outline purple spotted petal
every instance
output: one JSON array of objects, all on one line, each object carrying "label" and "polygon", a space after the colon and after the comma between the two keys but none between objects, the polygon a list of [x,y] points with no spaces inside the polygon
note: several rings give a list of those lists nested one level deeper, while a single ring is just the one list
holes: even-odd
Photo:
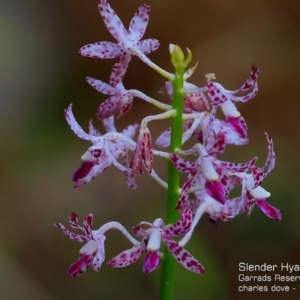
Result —
[{"label": "purple spotted petal", "polygon": [[268,156],[265,164],[262,168],[263,172],[265,173],[265,177],[272,171],[275,165],[275,162],[276,158],[275,153],[273,147],[273,140],[269,137],[267,133],[265,133],[268,143]]},{"label": "purple spotted petal", "polygon": [[101,136],[101,133],[93,126],[92,121],[93,120],[90,120],[89,125],[89,135],[92,135],[97,137]]},{"label": "purple spotted petal", "polygon": [[245,138],[247,137],[247,126],[245,120],[242,116],[238,116],[240,117],[227,117],[226,120],[227,122],[230,126],[240,137]]},{"label": "purple spotted petal", "polygon": [[253,181],[254,183],[252,187],[251,184],[248,183],[249,189],[253,189],[259,186],[263,181],[265,177],[265,175],[261,169],[259,167],[253,166],[251,169]]},{"label": "purple spotted petal", "polygon": [[130,53],[124,52],[119,58],[115,64],[114,65],[112,69],[110,77],[109,82],[112,87],[116,87],[122,80],[127,70],[132,57]]},{"label": "purple spotted petal", "polygon": [[154,225],[148,222],[142,221],[132,228],[133,233],[138,236],[144,237],[149,235],[149,231],[148,229],[144,229],[144,226],[146,226],[150,228],[154,227],[152,226]]},{"label": "purple spotted petal", "polygon": [[254,65],[253,64],[252,69],[250,76],[247,80],[238,90],[232,91],[230,92],[235,93],[241,93],[246,92],[252,88],[257,84],[257,81],[259,73],[259,68]]},{"label": "purple spotted petal", "polygon": [[94,161],[83,161],[79,169],[77,169],[73,174],[72,179],[75,183],[76,182],[81,179],[82,179],[87,176],[91,171],[94,166],[95,166],[96,162]]},{"label": "purple spotted petal", "polygon": [[137,11],[133,17],[130,23],[128,33],[131,40],[134,44],[138,42],[143,36],[145,32],[149,19],[150,10],[150,6],[146,4],[144,4],[139,7]]},{"label": "purple spotted petal", "polygon": [[221,120],[215,119],[214,121],[213,128],[215,132],[219,132],[221,131],[225,134],[226,138],[226,142],[227,144],[242,145],[246,144],[249,142],[248,138],[242,138],[237,132],[232,129],[230,125],[226,122]]},{"label": "purple spotted petal", "polygon": [[186,173],[190,172],[195,169],[196,165],[195,163],[182,159],[181,157],[175,154],[170,154],[170,158],[175,167],[181,172]]},{"label": "purple spotted petal", "polygon": [[182,208],[188,199],[191,189],[194,179],[198,170],[195,169],[191,171],[187,178],[182,187],[181,192],[179,199],[175,208],[176,209]]},{"label": "purple spotted petal", "polygon": [[127,100],[123,105],[120,110],[117,116],[117,118],[121,118],[120,117],[125,115],[132,107],[133,101],[133,97],[128,97],[127,95]]},{"label": "purple spotted petal", "polygon": [[121,133],[130,138],[133,138],[136,133],[139,126],[139,124],[135,124],[127,126],[125,129],[123,129]]},{"label": "purple spotted petal", "polygon": [[207,180],[205,184],[205,188],[208,195],[217,201],[222,204],[224,204],[226,200],[226,191],[225,187],[221,182],[217,181],[211,181]]},{"label": "purple spotted petal", "polygon": [[193,94],[187,94],[184,98],[184,112],[186,113],[195,111],[198,112],[202,112],[206,110],[208,111],[209,109],[209,105],[208,101],[203,93],[197,93]]},{"label": "purple spotted petal", "polygon": [[68,275],[70,275],[74,277],[77,277],[84,273],[91,264],[92,258],[92,256],[90,255],[82,255],[79,259],[70,266],[68,271]]},{"label": "purple spotted petal", "polygon": [[158,49],[160,45],[159,41],[155,39],[145,39],[147,40],[143,40],[139,42],[138,42],[136,46],[145,54],[148,54]]},{"label": "purple spotted petal", "polygon": [[263,213],[268,216],[268,217],[273,219],[277,221],[280,221],[282,217],[282,212],[281,210],[274,207],[269,204],[263,199],[259,200],[256,200],[256,203]]},{"label": "purple spotted petal", "polygon": [[118,113],[122,108],[124,104],[128,102],[128,96],[125,94],[119,93],[111,97],[106,100],[100,105],[98,110],[96,114],[96,119],[100,120],[111,117],[112,116]]},{"label": "purple spotted petal", "polygon": [[97,251],[92,263],[92,268],[93,266],[94,271],[98,272],[100,270],[101,266],[105,259],[105,248],[104,244],[106,237],[102,234],[96,231],[93,236],[94,236],[95,240],[97,243]]},{"label": "purple spotted petal", "polygon": [[147,274],[151,272],[157,268],[159,264],[160,260],[160,258],[156,251],[150,251],[146,256],[144,260],[143,266],[142,268],[143,272]]},{"label": "purple spotted petal", "polygon": [[138,188],[137,184],[134,178],[135,177],[132,177],[130,172],[125,172],[125,180],[128,187],[134,190]]},{"label": "purple spotted petal", "polygon": [[164,148],[169,146],[170,145],[171,129],[170,127],[161,134],[160,135],[157,139],[155,143],[158,147]]},{"label": "purple spotted petal", "polygon": [[121,91],[119,89],[109,85],[106,83],[100,80],[89,77],[86,77],[86,81],[93,87],[100,92],[107,95],[114,95],[116,94]]},{"label": "purple spotted petal", "polygon": [[[74,188],[77,188],[82,186],[86,184],[96,177],[97,176],[101,174],[107,167],[111,165],[111,162],[103,159],[101,165],[99,165],[95,164],[89,172],[84,176],[80,178],[81,177],[76,177],[76,180],[74,180]],[[81,169],[79,167],[79,169],[77,171]]]},{"label": "purple spotted petal", "polygon": [[192,255],[176,242],[170,239],[163,238],[165,244],[169,251],[177,261],[190,271],[200,274],[204,274],[205,273],[205,269],[204,268]]},{"label": "purple spotted petal", "polygon": [[117,132],[117,128],[116,130],[114,116],[111,116],[111,117],[103,119],[103,121],[102,119],[103,125],[107,132]]},{"label": "purple spotted petal", "polygon": [[143,170],[145,167],[146,173],[150,173],[152,169],[153,159],[153,152],[151,134],[148,128],[143,129],[145,130],[140,130],[138,139],[136,147],[130,164],[130,167],[132,171],[132,177],[136,174],[143,175]]},{"label": "purple spotted petal", "polygon": [[86,242],[90,240],[90,238],[88,238],[88,237],[73,233],[66,229],[63,224],[59,223],[56,223],[53,225],[61,229],[66,236],[71,239],[79,242]]},{"label": "purple spotted petal", "polygon": [[[257,80],[258,76],[258,68],[254,67],[249,78],[246,82],[242,87],[235,91],[226,90],[225,88],[218,83],[214,82],[208,81],[206,87],[207,85],[208,94],[210,98],[212,105],[217,106],[224,104],[226,101],[245,102],[251,99],[257,94],[258,90]],[[243,92],[249,91],[252,87],[254,89],[249,93],[245,95],[241,96],[236,96],[236,94]]]},{"label": "purple spotted petal", "polygon": [[180,219],[175,223],[169,227],[164,230],[164,235],[167,235],[172,237],[177,236],[182,236],[186,234],[190,229],[192,222],[192,212],[189,208],[185,208],[181,214]]},{"label": "purple spotted petal", "polygon": [[209,151],[210,156],[211,155],[215,155],[222,154],[225,152],[226,148],[226,137],[224,133],[219,131],[215,138],[214,142]]},{"label": "purple spotted petal", "polygon": [[93,218],[93,214],[89,214],[89,216],[88,214],[84,220],[83,224],[83,228],[85,232],[85,234],[88,238],[92,239],[93,237],[92,230]]},{"label": "purple spotted petal", "polygon": [[87,57],[103,59],[110,58],[115,58],[121,56],[124,50],[124,46],[120,45],[106,41],[104,42],[99,42],[86,45],[79,49],[78,53],[83,56]]},{"label": "purple spotted petal", "polygon": [[243,163],[236,163],[220,161],[215,159],[213,159],[213,163],[217,168],[226,169],[227,171],[238,172],[244,172],[249,170],[255,163],[257,161],[257,157],[252,158],[249,162]]},{"label": "purple spotted petal", "polygon": [[145,243],[143,240],[142,242],[130,249],[124,251],[118,255],[108,261],[107,264],[112,267],[117,268],[121,267],[125,267],[133,263],[138,260],[141,255],[146,249]]},{"label": "purple spotted petal", "polygon": [[69,223],[72,228],[75,229],[82,231],[84,231],[82,227],[78,224],[78,218],[77,213],[73,212],[70,215],[69,219]]},{"label": "purple spotted petal", "polygon": [[112,35],[117,41],[123,45],[131,41],[130,40],[128,34],[122,22],[115,12],[111,7],[107,0],[99,0],[98,5],[100,13],[105,24],[107,28]]},{"label": "purple spotted petal", "polygon": [[77,122],[74,117],[72,110],[72,105],[74,104],[70,104],[68,108],[64,111],[64,115],[71,129],[76,135],[82,139],[86,140],[93,141],[97,140],[94,136],[90,135],[83,131],[83,130],[79,124]]},{"label": "purple spotted petal", "polygon": [[230,100],[230,97],[226,94],[226,90],[219,84],[214,82],[208,81],[206,85],[211,104],[214,106],[219,106]]}]

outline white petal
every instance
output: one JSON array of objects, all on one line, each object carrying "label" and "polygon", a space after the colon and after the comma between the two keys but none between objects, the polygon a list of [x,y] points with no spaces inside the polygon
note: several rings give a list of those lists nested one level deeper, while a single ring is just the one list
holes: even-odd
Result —
[{"label": "white petal", "polygon": [[98,247],[97,241],[96,243],[94,240],[91,240],[83,246],[79,251],[80,254],[88,255],[92,255],[93,254],[97,251]]},{"label": "white petal", "polygon": [[212,160],[208,157],[204,157],[202,161],[202,171],[205,178],[209,180],[218,180],[218,175],[212,163]]},{"label": "white petal", "polygon": [[81,157],[82,160],[85,161],[96,161],[97,159],[93,156],[91,155],[89,151],[86,151]]},{"label": "white petal", "polygon": [[270,193],[260,186],[256,187],[256,188],[251,190],[250,193],[255,199],[260,199],[265,198],[263,199],[270,197],[271,195]]},{"label": "white petal", "polygon": [[221,103],[221,108],[225,116],[230,116],[235,118],[240,117],[240,113],[235,106],[231,100],[229,100],[222,104]]},{"label": "white petal", "polygon": [[161,242],[161,237],[160,230],[153,228],[151,231],[149,238],[149,240],[147,246],[147,250],[150,251],[155,251],[159,250]]}]

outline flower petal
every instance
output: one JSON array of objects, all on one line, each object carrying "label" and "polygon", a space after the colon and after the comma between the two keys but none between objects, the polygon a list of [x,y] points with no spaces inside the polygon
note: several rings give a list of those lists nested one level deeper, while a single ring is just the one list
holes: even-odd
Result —
[{"label": "flower petal", "polygon": [[128,33],[131,40],[135,45],[141,39],[145,32],[149,19],[150,10],[150,6],[146,4],[144,4],[139,7],[137,11],[133,17],[130,23]]},{"label": "flower petal", "polygon": [[197,173],[197,170],[195,169],[191,171],[183,185],[181,191],[179,199],[175,208],[176,209],[182,208],[188,199],[191,189],[194,179]]},{"label": "flower petal", "polygon": [[155,143],[158,147],[164,148],[169,146],[170,144],[171,133],[171,129],[170,127],[166,130],[161,134],[160,134]]},{"label": "flower petal", "polygon": [[222,183],[218,181],[214,181],[206,180],[205,187],[207,194],[211,197],[217,201],[222,204],[225,204],[226,200],[226,191],[225,187]]},{"label": "flower petal", "polygon": [[171,153],[170,156],[170,158],[175,167],[181,172],[186,173],[190,172],[195,169],[196,165],[194,162],[191,162],[183,159],[179,156]]},{"label": "flower petal", "polygon": [[240,117],[227,117],[226,120],[227,122],[230,126],[240,137],[245,138],[247,137],[247,126],[245,120],[242,116],[238,116]]},{"label": "flower petal", "polygon": [[215,137],[214,142],[209,151],[209,154],[214,156],[219,154],[223,154],[225,152],[226,146],[226,137],[224,133],[219,131]]},{"label": "flower petal", "polygon": [[66,229],[62,223],[56,223],[53,225],[61,229],[66,236],[71,239],[79,242],[85,242],[89,241],[89,238],[85,236],[73,233]]},{"label": "flower petal", "polygon": [[136,47],[140,49],[139,50],[145,54],[148,54],[158,49],[160,45],[159,41],[155,39],[146,39],[137,43]]},{"label": "flower petal", "polygon": [[93,237],[92,230],[93,218],[93,214],[92,213],[88,215],[87,215],[85,219],[84,220],[83,224],[83,228],[85,232],[85,234],[88,238],[92,239]]},{"label": "flower petal", "polygon": [[274,207],[269,204],[263,199],[259,200],[256,200],[256,203],[264,214],[270,218],[271,218],[277,221],[280,221],[282,217],[282,212],[281,210]]},{"label": "flower petal", "polygon": [[82,231],[84,231],[82,227],[78,224],[78,218],[77,213],[73,212],[70,215],[69,219],[69,223],[72,228],[75,229]]},{"label": "flower petal", "polygon": [[238,172],[245,172],[249,170],[251,168],[253,168],[253,166],[256,162],[257,161],[257,157],[252,158],[249,162],[243,163],[236,163],[220,161],[215,159],[213,159],[213,163],[217,168],[226,169],[227,171]]},{"label": "flower petal", "polygon": [[159,264],[160,260],[160,258],[156,251],[150,251],[147,255],[144,260],[143,266],[142,268],[143,272],[147,274],[151,272],[157,268]]},{"label": "flower petal", "polygon": [[267,133],[265,133],[266,137],[268,141],[268,156],[265,164],[262,168],[263,172],[265,173],[264,176],[266,177],[273,169],[275,165],[275,162],[276,158],[275,153],[273,147],[273,140],[269,137]]},{"label": "flower petal", "polygon": [[226,138],[226,142],[227,144],[242,145],[246,144],[249,142],[248,138],[242,138],[237,132],[232,129],[230,125],[226,122],[221,120],[215,119],[214,122],[213,126],[214,132],[218,133],[218,132],[222,131],[225,134]]},{"label": "flower petal", "polygon": [[122,80],[126,72],[132,57],[130,53],[124,52],[119,58],[117,62],[114,65],[112,69],[110,77],[109,82],[112,87],[116,87]]},{"label": "flower petal", "polygon": [[187,94],[184,98],[184,112],[187,113],[195,111],[198,112],[202,112],[206,110],[209,110],[209,105],[207,100],[204,94],[200,93],[195,93],[197,94]]},{"label": "flower petal", "polygon": [[70,275],[74,277],[77,277],[84,273],[91,264],[92,258],[92,256],[90,255],[82,255],[79,259],[70,266],[68,271],[68,275]]},{"label": "flower petal", "polygon": [[93,120],[90,120],[89,127],[89,135],[93,135],[97,137],[101,136],[101,133],[93,126],[92,121]]},{"label": "flower petal", "polygon": [[124,104],[121,108],[119,112],[117,117],[119,118],[124,115],[131,109],[133,102],[133,97],[130,97],[129,99],[129,96],[127,102],[125,103]]},{"label": "flower petal", "polygon": [[121,133],[130,138],[133,138],[134,134],[135,135],[137,130],[139,126],[139,124],[135,124],[127,126],[125,129],[123,129]]},{"label": "flower petal", "polygon": [[101,266],[105,259],[105,248],[104,244],[106,237],[102,234],[97,231],[96,230],[93,234],[94,239],[97,243],[98,249],[97,247],[97,252],[93,260],[92,264],[94,271],[98,272],[100,270]]},{"label": "flower petal", "polygon": [[73,173],[72,179],[75,183],[76,182],[88,176],[90,173],[93,167],[95,166],[96,162],[94,161],[83,161],[80,167]]},{"label": "flower petal", "polygon": [[97,140],[97,138],[84,132],[80,125],[77,122],[74,117],[72,110],[72,105],[74,104],[70,104],[68,108],[64,111],[64,115],[71,129],[76,135],[82,139],[92,141],[92,142]]},{"label": "flower petal", "polygon": [[144,229],[144,226],[146,226],[150,228],[151,229],[153,228],[153,224],[145,221],[142,221],[132,228],[133,233],[138,236],[145,237],[149,235],[149,229]]},{"label": "flower petal", "polygon": [[[88,183],[89,182],[97,176],[101,174],[107,167],[111,165],[111,162],[107,160],[102,160],[100,166],[99,164],[95,164],[92,168],[89,173],[82,177],[76,177],[76,180],[72,180],[74,181],[74,188],[77,188]],[[76,170],[79,171],[80,169]]]},{"label": "flower petal", "polygon": [[164,235],[167,235],[172,237],[177,236],[181,236],[187,233],[190,229],[192,222],[192,212],[189,208],[185,208],[182,212],[179,220],[175,223],[169,227],[164,230]]},{"label": "flower petal", "polygon": [[131,41],[130,40],[128,34],[122,22],[115,12],[111,7],[107,0],[99,0],[98,5],[100,13],[107,28],[112,35],[117,41],[123,45]]},{"label": "flower petal", "polygon": [[176,242],[170,239],[163,238],[164,241],[169,251],[177,261],[190,271],[200,274],[204,274],[205,273],[205,269],[204,268],[192,255]]},{"label": "flower petal", "polygon": [[89,77],[86,77],[86,81],[93,87],[98,91],[104,94],[109,95],[114,95],[116,94],[121,91],[118,88],[111,86],[104,82],[100,80]]},{"label": "flower petal", "polygon": [[146,247],[145,243],[143,240],[142,242],[137,245],[136,245],[130,249],[124,251],[118,255],[108,261],[107,264],[112,267],[118,268],[119,267],[125,267],[133,263],[138,260],[142,253],[145,251]]},{"label": "flower petal", "polygon": [[214,106],[219,106],[223,104],[227,101],[230,101],[230,99],[229,95],[226,94],[226,91],[223,86],[222,87],[219,83],[208,81],[206,85],[207,89],[211,104]]},{"label": "flower petal", "polygon": [[254,87],[257,83],[257,81],[259,73],[259,68],[254,65],[253,64],[252,69],[250,76],[247,80],[238,90],[232,91],[231,92],[236,94],[237,93],[242,93],[247,91]]},{"label": "flower petal", "polygon": [[121,45],[120,45],[106,41],[102,42],[99,42],[86,45],[79,49],[78,53],[83,56],[87,57],[103,59],[110,58],[114,58],[118,57],[123,53],[124,49],[125,48]]},{"label": "flower petal", "polygon": [[139,135],[136,147],[130,164],[130,167],[132,171],[132,177],[136,174],[143,175],[143,167],[147,171],[145,172],[150,173],[152,169],[153,159],[153,152],[151,134],[148,128],[144,128],[146,129],[140,129]]},{"label": "flower petal", "polygon": [[96,114],[96,118],[99,120],[101,120],[107,118],[116,114],[120,111],[124,104],[128,101],[128,98],[125,93],[125,95],[121,93],[119,93],[111,97],[106,100],[100,105],[98,110]]}]

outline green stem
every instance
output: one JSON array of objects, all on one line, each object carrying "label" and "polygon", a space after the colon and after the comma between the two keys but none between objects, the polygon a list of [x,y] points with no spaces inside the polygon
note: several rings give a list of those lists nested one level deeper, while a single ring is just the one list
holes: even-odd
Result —
[{"label": "green stem", "polygon": [[[184,95],[182,91],[184,81],[183,77],[184,73],[184,67],[176,67],[175,76],[173,83],[173,107],[176,111],[176,114],[172,117],[171,126],[171,140],[170,151],[174,153],[176,148],[181,148],[182,144],[182,137],[183,117],[182,119],[183,109]],[[166,224],[174,224],[179,219],[179,212],[174,209],[177,203],[179,197],[180,183],[180,173],[174,166],[170,160],[168,163],[168,194],[167,213]],[[160,287],[160,300],[172,300],[173,298],[175,279],[175,260],[165,247],[164,256],[161,266]]]}]

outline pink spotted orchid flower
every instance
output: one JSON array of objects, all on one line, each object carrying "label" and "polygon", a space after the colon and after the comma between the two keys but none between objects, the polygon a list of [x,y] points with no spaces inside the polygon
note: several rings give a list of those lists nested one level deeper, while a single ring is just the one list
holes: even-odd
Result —
[{"label": "pink spotted orchid flower", "polygon": [[187,200],[192,189],[195,191],[200,190],[223,205],[226,200],[226,188],[229,176],[228,177],[228,172],[242,172],[246,171],[256,162],[257,158],[254,158],[248,162],[235,164],[235,163],[220,161],[215,156],[224,153],[226,144],[224,134],[221,132],[216,136],[211,129],[213,127],[214,119],[214,114],[212,113],[210,117],[203,125],[203,133],[202,140],[203,144],[198,143],[193,148],[197,151],[199,156],[195,162],[190,162],[181,158],[175,154],[171,154],[170,158],[176,168],[180,171],[185,173],[189,173],[182,187],[180,196],[176,208],[181,208]]},{"label": "pink spotted orchid flower", "polygon": [[120,81],[115,87],[104,82],[100,80],[89,77],[86,77],[87,82],[98,91],[104,94],[111,96],[102,103],[101,103],[95,117],[99,120],[104,120],[102,119],[108,118],[116,114],[118,118],[124,115],[131,109],[134,97],[137,97],[146,101],[151,102],[150,98],[143,93],[137,90],[132,89],[126,90]]},{"label": "pink spotted orchid flower", "polygon": [[242,173],[234,173],[231,183],[232,187],[238,184],[242,184],[242,189],[240,209],[248,210],[248,215],[250,215],[252,211],[255,204],[259,207],[264,214],[270,218],[274,219],[278,221],[282,219],[282,211],[274,207],[266,202],[266,199],[272,195],[261,186],[263,181],[270,173],[273,169],[275,165],[275,153],[273,147],[273,142],[271,138],[265,133],[268,143],[268,156],[266,162],[262,168],[255,166],[251,166],[250,170],[251,172],[250,174]]},{"label": "pink spotted orchid flower", "polygon": [[79,251],[80,257],[77,261],[71,264],[68,271],[68,275],[75,277],[79,276],[86,271],[88,267],[92,266],[97,273],[100,269],[102,264],[105,259],[105,255],[104,242],[106,238],[101,232],[92,230],[93,216],[94,215],[90,214],[84,219],[83,226],[78,225],[78,221],[77,214],[74,212],[70,214],[69,223],[72,228],[82,232],[84,235],[73,233],[65,228],[63,224],[59,223],[53,224],[57,227],[60,228],[67,237],[73,240],[86,243]]},{"label": "pink spotted orchid flower", "polygon": [[[194,257],[175,241],[174,242],[173,237],[183,236],[189,231],[192,221],[192,213],[190,209],[186,208],[183,211],[179,220],[174,224],[170,226],[165,226],[161,218],[157,219],[152,224],[148,222],[142,222],[133,228],[133,232],[138,236],[142,237],[142,241],[137,245],[130,249],[124,251],[115,257],[108,261],[108,265],[112,267],[125,267],[137,261],[144,252],[147,252],[143,265],[143,272],[148,273],[156,269],[160,261],[160,257],[159,248],[160,250],[161,240],[166,246],[169,251],[177,261],[190,271],[200,274],[205,272],[204,268]],[[148,229],[143,228],[147,225]]]},{"label": "pink spotted orchid flower", "polygon": [[[126,158],[128,151],[134,151],[136,144],[132,139],[137,129],[138,125],[131,125],[126,128],[120,133],[117,132],[114,126],[113,117],[103,120],[104,125],[108,132],[104,135],[101,135],[93,126],[91,122],[89,128],[89,133],[84,132],[73,116],[72,109],[72,103],[65,111],[65,117],[69,125],[75,134],[82,139],[87,140],[93,143],[93,146],[89,147],[89,148],[82,157],[83,162],[78,170],[75,171],[73,175],[74,187],[78,187],[87,183],[100,174],[112,164],[125,173],[125,176],[129,171],[129,162],[124,166],[116,160],[121,157]],[[135,185],[128,176],[127,184],[132,187]]]},{"label": "pink spotted orchid flower", "polygon": [[[253,66],[250,76],[244,84],[238,89],[234,91],[227,90],[220,84],[216,82],[208,81],[206,87],[207,85],[207,92],[210,99],[212,105],[215,106],[220,107],[226,118],[226,121],[233,130],[242,138],[247,138],[247,128],[245,120],[235,106],[233,102],[246,102],[251,99],[257,94],[258,90],[258,86],[257,82],[259,71],[257,67]],[[247,94],[242,96],[238,96],[238,94],[245,93],[251,90],[251,92]]]},{"label": "pink spotted orchid flower", "polygon": [[149,20],[150,6],[146,4],[141,5],[131,20],[128,31],[125,28],[122,22],[110,5],[106,0],[99,0],[98,7],[103,20],[107,28],[114,38],[116,39],[117,43],[113,43],[106,41],[86,45],[79,50],[79,53],[84,56],[103,59],[104,58],[120,58],[113,67],[113,71],[109,81],[112,86],[116,86],[121,81],[124,76],[130,62],[132,55],[136,55],[137,52],[141,55],[150,53],[156,50],[160,45],[158,40],[152,39],[141,40],[145,32]]},{"label": "pink spotted orchid flower", "polygon": [[85,242],[85,245],[79,250],[80,258],[74,263],[70,267],[68,271],[68,275],[75,277],[79,276],[86,271],[88,267],[93,266],[94,271],[98,272],[100,270],[101,266],[105,259],[105,250],[104,243],[106,238],[105,235],[106,231],[113,229],[119,230],[133,245],[137,245],[140,243],[131,236],[128,232],[120,223],[116,222],[109,222],[103,225],[97,230],[92,230],[93,216],[94,215],[90,214],[85,218],[83,222],[83,226],[78,225],[78,220],[77,215],[74,211],[69,218],[69,223],[72,228],[80,231],[84,233],[84,235],[76,234],[66,229],[63,224],[59,223],[55,223],[54,225],[62,230],[65,235],[69,238],[76,241],[81,242]]}]

